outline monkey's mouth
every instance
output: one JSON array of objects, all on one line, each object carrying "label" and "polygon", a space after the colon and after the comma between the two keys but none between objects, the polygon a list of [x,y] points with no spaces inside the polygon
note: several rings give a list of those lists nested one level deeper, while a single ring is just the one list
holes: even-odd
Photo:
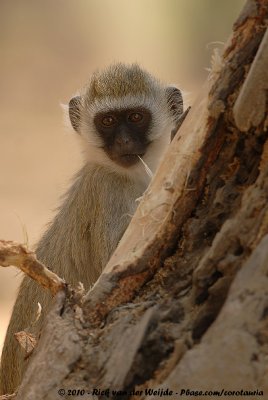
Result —
[{"label": "monkey's mouth", "polygon": [[105,152],[106,152],[110,159],[116,163],[117,164],[126,168],[130,167],[140,162],[140,161],[144,156],[146,152],[145,150],[140,148],[136,149],[115,149],[107,147],[107,148],[104,147]]},{"label": "monkey's mouth", "polygon": [[144,153],[139,153],[141,154],[124,154],[120,155],[119,159],[120,163],[124,166],[131,166],[139,162],[140,160],[144,155]]},{"label": "monkey's mouth", "polygon": [[141,158],[145,155],[143,154],[125,154],[120,156],[123,157],[121,158],[131,161],[132,159],[134,160],[135,158],[135,160],[139,159],[139,157]]}]

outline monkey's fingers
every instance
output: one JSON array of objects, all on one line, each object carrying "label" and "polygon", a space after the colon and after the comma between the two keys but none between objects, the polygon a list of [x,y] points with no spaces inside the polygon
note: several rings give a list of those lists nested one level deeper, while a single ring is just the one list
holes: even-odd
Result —
[{"label": "monkey's fingers", "polygon": [[18,243],[11,241],[0,240],[0,266],[4,267],[13,266],[18,268],[45,288],[49,289],[54,296],[58,291],[65,289],[66,285],[65,281],[58,276],[47,268],[40,262],[36,258],[35,253],[28,249],[24,246]]}]

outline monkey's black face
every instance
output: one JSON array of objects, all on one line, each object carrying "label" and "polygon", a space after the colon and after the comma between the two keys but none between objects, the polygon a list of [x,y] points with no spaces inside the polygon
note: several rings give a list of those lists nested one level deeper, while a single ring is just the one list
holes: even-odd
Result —
[{"label": "monkey's black face", "polygon": [[152,116],[150,111],[144,108],[130,108],[132,109],[116,110],[111,110],[107,112],[96,114],[94,121],[95,127],[103,142],[103,149],[110,158],[118,164],[125,167],[131,166],[139,162],[139,157],[143,157],[150,143],[148,135],[152,120]]}]

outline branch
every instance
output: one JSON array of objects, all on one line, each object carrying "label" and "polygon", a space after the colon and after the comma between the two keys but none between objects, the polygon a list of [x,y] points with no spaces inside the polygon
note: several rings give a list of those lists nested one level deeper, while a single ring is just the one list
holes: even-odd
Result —
[{"label": "branch", "polygon": [[53,295],[66,288],[66,283],[54,273],[47,268],[40,262],[36,258],[35,253],[29,250],[24,246],[20,244],[16,243],[12,241],[8,241],[0,240],[0,266],[5,267],[14,266],[18,268],[45,288],[49,289]]}]

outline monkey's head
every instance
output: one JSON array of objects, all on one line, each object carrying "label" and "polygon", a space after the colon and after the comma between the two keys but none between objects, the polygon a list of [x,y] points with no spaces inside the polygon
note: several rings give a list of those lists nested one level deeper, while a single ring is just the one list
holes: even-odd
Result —
[{"label": "monkey's head", "polygon": [[88,160],[102,164],[110,165],[114,169],[119,169],[124,172],[142,167],[141,158],[153,171],[160,157],[170,140],[170,134],[183,111],[183,102],[181,92],[177,88],[163,85],[136,64],[131,65],[117,64],[111,66],[102,72],[96,72],[92,77],[84,93],[71,99],[69,103],[69,114],[72,126],[86,144],[86,152]]}]

